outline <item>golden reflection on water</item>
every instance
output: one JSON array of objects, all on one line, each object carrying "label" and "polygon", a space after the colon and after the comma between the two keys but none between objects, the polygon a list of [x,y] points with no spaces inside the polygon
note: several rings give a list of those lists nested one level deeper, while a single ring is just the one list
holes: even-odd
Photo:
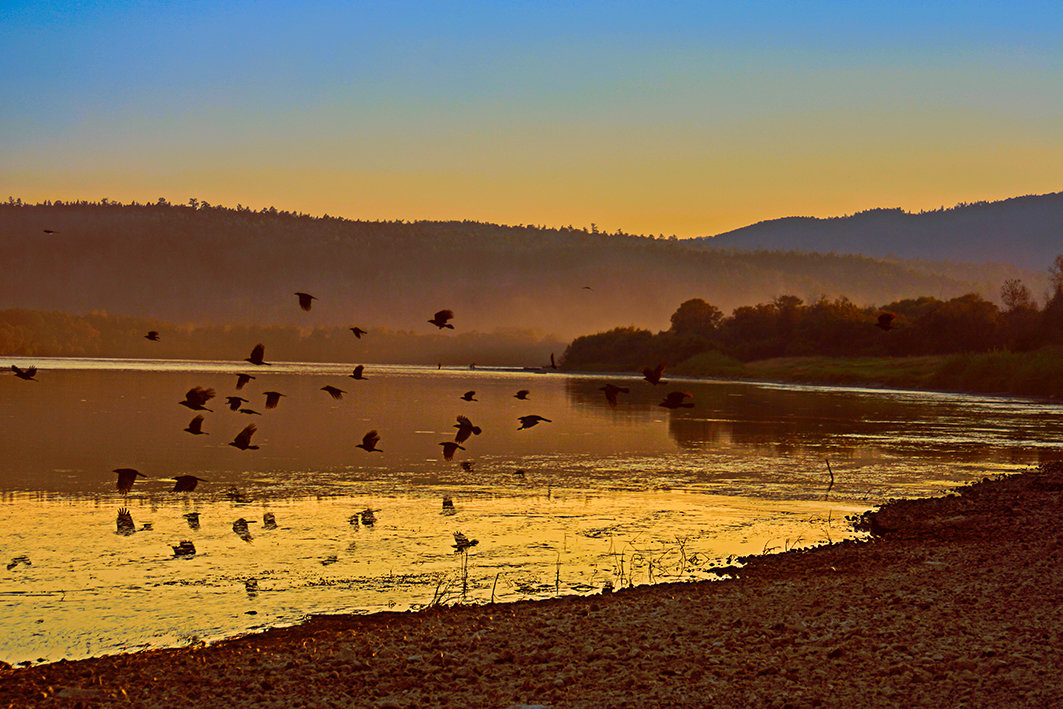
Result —
[{"label": "golden reflection on water", "polygon": [[[0,515],[0,562],[28,559],[0,572],[0,659],[11,661],[81,657],[142,647],[184,644],[299,620],[305,613],[415,608],[434,602],[509,600],[591,592],[613,585],[711,577],[707,570],[732,556],[833,541],[849,533],[844,517],[891,496],[927,495],[987,474],[1011,471],[1055,455],[1063,439],[1063,415],[1052,405],[998,399],[686,381],[656,388],[629,378],[367,366],[367,381],[345,380],[351,365],[276,365],[240,392],[262,415],[253,417],[225,409],[240,363],[41,362],[37,383],[0,376]],[[215,387],[200,437],[182,431],[195,413],[177,404],[192,386]],[[447,463],[438,443],[453,438],[458,413],[484,429]],[[114,468],[133,467],[146,474],[126,497],[116,493]],[[672,412],[656,405],[671,388],[692,392],[696,406]],[[253,418],[258,451],[239,451],[227,443]],[[185,473],[207,479],[192,493],[172,493],[173,477]],[[354,447],[368,429],[379,429],[383,453],[367,453]],[[610,408],[599,388],[608,380],[631,388]],[[455,531],[478,541],[465,558],[454,551]],[[117,535],[116,515],[128,507],[136,532]],[[542,415],[552,422],[518,432],[517,417]],[[369,507],[378,519],[372,527],[349,523],[352,515]],[[826,503],[825,457],[830,459],[837,480]],[[264,410],[265,390],[285,393],[277,409]],[[246,542],[232,528],[239,517],[250,521]],[[327,383],[349,392],[339,401],[320,390]],[[176,558],[173,549],[188,540],[196,555]],[[454,499],[455,513],[443,515],[442,497]],[[266,512],[276,515],[275,530],[262,523]],[[532,392],[526,402],[512,396],[524,387]],[[458,398],[474,388],[476,403]],[[185,516],[199,513],[198,530]]]}]

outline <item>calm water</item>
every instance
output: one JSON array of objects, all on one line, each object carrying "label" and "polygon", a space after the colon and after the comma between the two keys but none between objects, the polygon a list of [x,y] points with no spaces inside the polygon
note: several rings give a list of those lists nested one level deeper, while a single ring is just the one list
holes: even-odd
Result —
[{"label": "calm water", "polygon": [[[891,497],[929,495],[987,475],[1013,471],[1061,455],[1063,408],[1047,403],[953,395],[677,380],[656,388],[633,377],[594,377],[509,371],[367,366],[367,381],[351,380],[351,365],[283,364],[260,368],[233,362],[40,360],[37,383],[0,375],[0,561],[30,560],[0,571],[0,658],[9,662],[82,657],[138,648],[186,644],[297,621],[309,613],[417,608],[432,602],[506,600],[598,591],[604,585],[701,578],[728,557],[839,539],[849,534],[845,517]],[[193,385],[216,388],[200,437],[182,431],[195,413],[177,404]],[[448,463],[438,443],[452,439],[459,413],[484,428]],[[237,371],[258,376],[240,392],[259,416],[229,411],[223,397],[234,394]],[[691,392],[696,407],[672,412],[656,405],[673,388]],[[126,497],[116,492],[114,468],[133,467],[145,474]],[[256,450],[241,451],[226,444],[249,422],[257,423]],[[632,388],[612,409],[598,388],[608,380]],[[206,477],[194,493],[171,493],[173,475]],[[382,453],[367,453],[354,446],[370,428],[379,430]],[[128,507],[138,531],[126,537],[115,532],[120,507]],[[480,541],[465,557],[453,551],[454,531]],[[519,432],[517,417],[535,413],[553,421]],[[238,537],[231,524],[241,517],[252,521],[250,542]],[[375,509],[375,525],[350,524],[352,513]],[[196,556],[175,559],[172,546],[193,541]],[[285,393],[277,409],[264,409],[264,390]],[[349,392],[337,402],[320,389],[328,383]],[[441,514],[444,495],[454,499],[454,514]],[[200,528],[191,529],[185,514],[199,512]],[[826,501],[829,459],[836,481]],[[275,514],[277,529],[264,529],[266,512]],[[33,362],[0,358],[2,368]],[[527,402],[513,397],[522,387],[531,391]],[[477,402],[458,398],[473,389]]]}]

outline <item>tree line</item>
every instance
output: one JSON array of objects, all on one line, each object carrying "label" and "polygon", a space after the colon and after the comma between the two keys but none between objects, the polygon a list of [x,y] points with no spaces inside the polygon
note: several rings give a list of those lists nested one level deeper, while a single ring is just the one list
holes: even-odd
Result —
[{"label": "tree line", "polygon": [[[716,352],[743,362],[781,357],[808,356],[850,357],[863,356],[891,357],[1000,351],[1023,352],[1063,343],[1063,255],[1057,256],[1049,271],[1050,290],[1042,307],[1021,279],[1008,279],[1000,289],[1001,306],[972,293],[948,299],[926,296],[893,301],[881,307],[861,307],[844,297],[819,299],[809,303],[789,294],[756,305],[737,307],[728,317],[717,307],[698,297],[685,301],[673,312],[669,329],[655,333],[638,327],[621,327],[576,338],[565,351],[561,365],[567,369],[636,370],[662,362],[672,366],[701,353]],[[878,326],[881,313],[894,315],[888,330]]]},{"label": "tree line", "polygon": [[[290,361],[416,364],[522,366],[537,367],[549,362],[551,353],[561,353],[563,341],[529,330],[513,329],[488,332],[468,332],[445,335],[375,328],[358,339],[349,329],[340,327],[298,327],[275,325],[177,325],[155,319],[117,316],[100,311],[84,315],[21,309],[0,310],[0,355],[23,357],[31,364],[34,357],[91,357],[242,360],[259,341],[267,345],[267,360]],[[151,329],[160,333],[158,343],[144,337]]]}]

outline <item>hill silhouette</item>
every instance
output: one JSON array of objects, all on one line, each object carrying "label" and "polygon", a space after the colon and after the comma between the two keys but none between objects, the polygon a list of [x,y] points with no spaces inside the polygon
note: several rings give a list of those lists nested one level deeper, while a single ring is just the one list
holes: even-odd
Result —
[{"label": "hill silhouette", "polygon": [[1058,253],[1063,243],[1063,192],[1017,197],[1000,201],[961,204],[951,208],[910,214],[900,209],[872,209],[848,216],[831,218],[793,217],[765,221],[696,241],[707,246],[749,249],[792,249],[801,251],[918,259],[1009,263],[1025,269],[1044,269]]},{"label": "hill silhouette", "polygon": [[[1036,275],[1010,268],[951,266],[946,273],[936,266],[856,256],[698,249],[685,241],[582,229],[498,225],[473,222],[367,222],[278,211],[218,207],[192,200],[188,205],[97,202],[25,204],[12,199],[0,205],[0,245],[5,255],[5,277],[0,280],[0,307],[83,314],[98,312],[198,325],[249,324],[435,330],[426,322],[438,309],[453,309],[456,332],[488,332],[497,328],[521,328],[567,337],[624,323],[657,329],[665,326],[676,303],[698,296],[725,310],[789,293],[811,300],[844,295],[864,305],[929,294],[942,299],[973,291],[995,300],[1003,279],[1019,277],[1036,289]],[[310,313],[298,308],[296,290],[318,296]]]}]

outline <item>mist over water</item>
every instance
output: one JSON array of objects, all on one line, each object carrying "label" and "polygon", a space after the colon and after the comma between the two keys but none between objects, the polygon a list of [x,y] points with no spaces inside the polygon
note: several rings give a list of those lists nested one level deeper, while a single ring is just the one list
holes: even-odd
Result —
[{"label": "mist over water", "polygon": [[[247,363],[128,360],[40,360],[36,383],[0,375],[0,562],[26,556],[31,563],[0,570],[0,659],[10,661],[82,657],[136,648],[190,643],[297,621],[309,613],[417,608],[431,602],[509,600],[598,591],[605,585],[702,578],[731,556],[836,540],[850,533],[844,517],[891,497],[929,495],[986,475],[1010,472],[1058,455],[1063,439],[1063,409],[1047,403],[955,395],[686,380],[655,387],[632,376],[588,376],[492,369],[444,369],[366,365],[367,382],[350,379],[352,365],[279,363],[257,368]],[[196,413],[177,404],[194,385],[217,389],[199,437],[182,431]],[[459,413],[483,429],[447,462],[438,443],[453,439]],[[672,412],[656,405],[672,389],[691,392],[696,407]],[[131,467],[145,474],[126,497],[116,492],[114,468]],[[257,423],[256,450],[241,451],[227,444],[249,422]],[[172,493],[173,477],[187,473],[207,479],[192,493]],[[608,380],[631,388],[612,409],[599,389]],[[354,446],[370,428],[379,430],[382,453],[367,453]],[[128,507],[138,531],[128,536],[116,535],[116,514]],[[223,397],[239,393],[260,416],[228,411]],[[455,531],[479,541],[465,559],[453,549]],[[518,432],[518,416],[542,415],[552,421]],[[241,517],[250,521],[251,541],[243,541],[231,527]],[[352,514],[373,508],[375,525],[351,524]],[[171,547],[193,541],[196,556],[176,559]],[[277,409],[265,410],[266,390],[285,393]],[[259,377],[236,393],[237,371]],[[320,389],[327,384],[348,392],[340,401]],[[826,458],[836,479],[827,500]],[[443,496],[454,499],[454,514],[443,515]],[[194,530],[184,515],[198,511],[200,527]],[[265,529],[266,512],[276,515],[277,529]],[[531,390],[527,402],[513,398],[518,388]],[[2,368],[32,362],[0,358]],[[478,402],[458,398],[472,389]]]}]

